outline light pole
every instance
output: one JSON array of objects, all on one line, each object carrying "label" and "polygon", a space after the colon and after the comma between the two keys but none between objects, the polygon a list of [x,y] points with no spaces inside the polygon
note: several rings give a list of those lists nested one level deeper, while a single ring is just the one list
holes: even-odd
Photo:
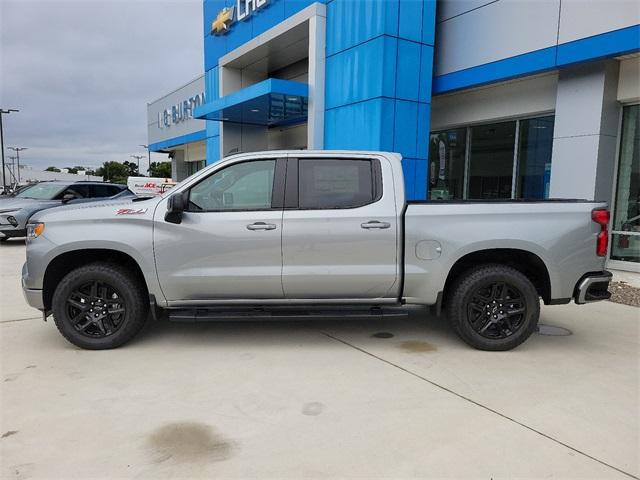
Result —
[{"label": "light pole", "polygon": [[139,167],[140,158],[141,159],[145,157],[141,155],[131,155],[131,158],[135,158],[137,161],[138,176],[140,174]]},{"label": "light pole", "polygon": [[150,166],[151,160],[150,154],[150,150],[148,145],[147,145],[142,144],[138,145],[146,149],[148,153],[148,167],[147,172],[149,173]]},{"label": "light pole", "polygon": [[3,186],[3,190],[6,194],[5,166],[4,148],[3,129],[2,118],[3,114],[9,114],[12,112],[20,112],[16,109],[7,109],[7,110],[0,108],[0,148],[2,152],[1,154],[2,160],[2,168]]},{"label": "light pole", "polygon": [[[7,169],[10,175],[17,184],[17,182],[15,174],[15,161],[17,157],[15,156],[10,156],[8,157],[11,162],[11,163],[7,165]],[[10,168],[9,167],[10,164]]]},{"label": "light pole", "polygon": [[7,147],[10,149],[15,151],[16,152],[17,162],[17,179],[18,185],[20,182],[20,167],[19,152],[28,149],[27,147]]}]

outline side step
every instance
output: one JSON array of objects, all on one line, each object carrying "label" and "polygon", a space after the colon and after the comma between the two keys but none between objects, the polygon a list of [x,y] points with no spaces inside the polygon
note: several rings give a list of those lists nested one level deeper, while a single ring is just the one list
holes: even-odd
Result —
[{"label": "side step", "polygon": [[245,320],[249,321],[260,320],[278,320],[298,318],[364,318],[376,319],[387,318],[400,318],[408,316],[408,311],[397,309],[385,309],[377,307],[369,308],[356,307],[352,308],[345,307],[339,308],[310,308],[306,309],[299,307],[248,308],[222,308],[209,308],[171,309],[167,311],[169,320],[177,322],[224,321],[232,320],[237,321]]}]

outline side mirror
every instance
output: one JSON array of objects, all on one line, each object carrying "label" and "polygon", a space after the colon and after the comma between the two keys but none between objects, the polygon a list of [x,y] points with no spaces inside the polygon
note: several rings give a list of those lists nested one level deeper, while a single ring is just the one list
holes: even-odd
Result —
[{"label": "side mirror", "polygon": [[186,205],[185,199],[183,194],[176,194],[168,197],[167,211],[164,218],[167,222],[176,224],[180,224],[182,221],[182,215],[185,209]]},{"label": "side mirror", "polygon": [[67,193],[63,196],[62,201],[63,204],[75,199],[76,197],[76,195],[72,193]]}]

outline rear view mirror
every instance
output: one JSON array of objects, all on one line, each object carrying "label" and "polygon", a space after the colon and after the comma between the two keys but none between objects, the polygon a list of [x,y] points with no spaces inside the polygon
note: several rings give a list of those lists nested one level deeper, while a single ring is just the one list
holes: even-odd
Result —
[{"label": "rear view mirror", "polygon": [[176,224],[180,224],[182,220],[182,215],[185,209],[186,205],[184,197],[182,193],[173,195],[168,198],[167,211],[165,215],[165,221]]}]

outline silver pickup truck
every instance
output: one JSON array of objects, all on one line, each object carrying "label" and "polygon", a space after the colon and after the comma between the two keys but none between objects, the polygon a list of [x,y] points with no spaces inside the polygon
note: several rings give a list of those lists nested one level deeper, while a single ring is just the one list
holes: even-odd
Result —
[{"label": "silver pickup truck", "polygon": [[28,226],[27,260],[23,268],[23,290],[29,304],[54,318],[59,331],[73,344],[90,350],[119,347],[137,334],[148,316],[166,315],[173,320],[202,320],[311,315],[376,316],[401,312],[404,304],[431,305],[436,315],[445,310],[457,334],[472,347],[488,350],[510,350],[526,340],[537,327],[540,304],[585,303],[609,298],[608,285],[612,274],[603,270],[607,251],[609,213],[604,203],[574,200],[516,201],[406,201],[400,155],[392,153],[333,151],[274,151],[235,155],[201,170],[160,198],[128,200],[118,204],[59,207],[36,214]]}]

